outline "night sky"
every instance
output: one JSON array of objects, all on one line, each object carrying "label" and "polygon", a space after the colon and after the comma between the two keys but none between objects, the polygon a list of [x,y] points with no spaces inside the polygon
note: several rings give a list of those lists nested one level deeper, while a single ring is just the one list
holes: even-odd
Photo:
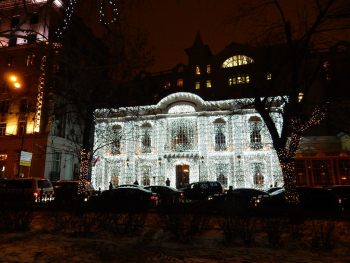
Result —
[{"label": "night sky", "polygon": [[153,54],[155,58],[155,65],[146,69],[151,72],[154,72],[171,69],[179,63],[188,64],[187,57],[184,49],[191,47],[199,29],[203,42],[209,46],[214,56],[232,42],[243,42],[242,34],[234,33],[232,28],[224,25],[224,20],[234,9],[235,5],[233,0],[220,0],[216,1],[198,0],[188,0],[178,3],[174,0],[158,1],[160,0],[148,0],[146,1],[141,1],[139,6],[132,11],[132,15],[131,24],[145,32],[149,32],[149,47],[154,47]]}]

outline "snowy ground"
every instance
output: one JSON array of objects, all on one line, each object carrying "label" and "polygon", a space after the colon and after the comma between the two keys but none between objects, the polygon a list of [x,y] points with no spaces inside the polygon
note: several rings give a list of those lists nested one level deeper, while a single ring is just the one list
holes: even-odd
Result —
[{"label": "snowy ground", "polygon": [[335,244],[333,249],[325,251],[319,247],[315,248],[310,245],[310,236],[295,241],[286,233],[282,235],[282,241],[280,245],[274,248],[270,247],[267,240],[267,234],[261,230],[257,232],[254,243],[248,247],[239,242],[229,245],[223,244],[222,230],[216,224],[202,235],[195,238],[186,244],[175,240],[171,234],[165,233],[158,228],[153,216],[149,216],[144,230],[134,237],[117,237],[107,232],[99,232],[90,237],[70,237],[64,233],[53,234],[49,232],[44,222],[37,217],[34,221],[30,231],[22,233],[16,233],[0,234],[0,262],[34,262],[38,263],[45,262],[84,262],[88,263],[109,262],[238,262],[242,263],[257,262],[261,263],[268,262],[318,262],[350,262],[350,223],[348,219],[336,222],[333,238]]}]

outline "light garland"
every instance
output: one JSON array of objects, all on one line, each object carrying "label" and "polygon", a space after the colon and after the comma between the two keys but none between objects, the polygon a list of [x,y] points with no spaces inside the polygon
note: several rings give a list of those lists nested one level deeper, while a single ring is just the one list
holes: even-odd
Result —
[{"label": "light garland", "polygon": [[76,0],[70,0],[68,6],[67,4],[65,18],[63,20],[63,24],[61,28],[59,27],[58,27],[56,32],[54,33],[59,36],[62,35],[63,31],[64,30],[66,29],[68,24],[71,19],[71,17],[74,11],[74,7],[76,3]]},{"label": "light garland", "polygon": [[110,0],[108,1],[111,6],[112,6],[112,10],[114,14],[113,19],[112,19],[107,22],[105,20],[105,5],[104,0],[100,0],[100,22],[101,22],[105,25],[109,25],[109,24],[114,22],[118,19],[116,18],[119,14],[118,13],[117,4],[112,0]]},{"label": "light garland", "polygon": [[[132,183],[137,178],[140,184],[148,182],[152,185],[157,184],[165,185],[166,177],[170,178],[171,186],[176,186],[176,165],[189,165],[189,183],[197,181],[210,180],[222,180],[226,187],[231,185],[235,187],[250,187],[265,189],[274,184],[283,185],[282,171],[275,150],[273,150],[271,138],[266,127],[262,122],[258,124],[261,141],[259,147],[251,147],[252,124],[248,121],[252,117],[261,117],[256,113],[249,111],[233,115],[228,111],[206,112],[205,108],[200,112],[188,113],[178,116],[178,112],[163,114],[159,119],[153,106],[148,106],[149,111],[145,111],[145,117],[139,114],[137,118],[114,117],[110,119],[104,114],[104,110],[99,110],[96,114],[102,116],[98,121],[95,131],[95,146],[96,154],[103,157],[92,170],[92,179],[96,187],[107,189],[112,177],[112,167],[118,170],[118,184]],[[113,125],[120,125],[124,146],[124,151],[114,155],[104,153],[105,149],[114,141],[110,139],[113,135],[112,130]],[[282,124],[281,114],[277,112],[271,114],[279,130]],[[259,184],[254,184],[254,175],[259,172],[263,179]],[[144,147],[143,142],[146,132],[150,139],[151,146]],[[220,132],[223,140],[219,143],[214,139]],[[221,103],[226,107],[235,101],[222,101]],[[129,112],[137,112],[134,108]],[[141,128],[147,123],[147,128]],[[219,119],[224,121],[215,123]],[[146,174],[145,167],[149,167]],[[151,112],[155,115],[146,114]],[[125,163],[128,158],[129,164]],[[203,162],[200,160],[203,155]],[[236,156],[240,156],[239,161]]]},{"label": "light garland", "polygon": [[80,162],[80,171],[79,176],[78,193],[79,195],[84,193],[86,188],[86,183],[87,183],[90,166],[90,152],[92,152],[88,149],[84,149],[81,151]]}]

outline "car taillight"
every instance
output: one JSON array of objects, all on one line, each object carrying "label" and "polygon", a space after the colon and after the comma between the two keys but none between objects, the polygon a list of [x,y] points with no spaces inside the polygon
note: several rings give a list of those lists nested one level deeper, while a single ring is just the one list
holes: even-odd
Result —
[{"label": "car taillight", "polygon": [[34,197],[36,198],[40,196],[40,192],[34,191]]},{"label": "car taillight", "polygon": [[339,204],[343,203],[342,202],[341,198],[338,198],[338,199]]},{"label": "car taillight", "polygon": [[180,193],[180,196],[183,196],[183,193]]},{"label": "car taillight", "polygon": [[151,196],[151,200],[158,200],[158,196]]}]

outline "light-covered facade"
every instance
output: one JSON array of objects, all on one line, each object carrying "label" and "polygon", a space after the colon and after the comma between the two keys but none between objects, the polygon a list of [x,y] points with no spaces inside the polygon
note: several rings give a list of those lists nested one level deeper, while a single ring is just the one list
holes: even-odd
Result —
[{"label": "light-covered facade", "polygon": [[[242,99],[219,101],[205,101],[195,94],[183,92],[168,95],[156,105],[125,108],[116,110],[108,110],[104,109],[96,111],[95,150],[94,156],[97,160],[92,169],[92,183],[96,188],[107,189],[111,181],[113,185],[131,184],[136,180],[142,185],[164,185],[168,177],[172,187],[181,188],[192,182],[210,180],[220,181],[226,187],[249,187],[265,189],[272,185],[282,185],[282,175],[277,156],[273,148],[269,134],[259,114],[251,106],[251,99]],[[281,126],[280,109],[277,105],[271,112]]]}]

